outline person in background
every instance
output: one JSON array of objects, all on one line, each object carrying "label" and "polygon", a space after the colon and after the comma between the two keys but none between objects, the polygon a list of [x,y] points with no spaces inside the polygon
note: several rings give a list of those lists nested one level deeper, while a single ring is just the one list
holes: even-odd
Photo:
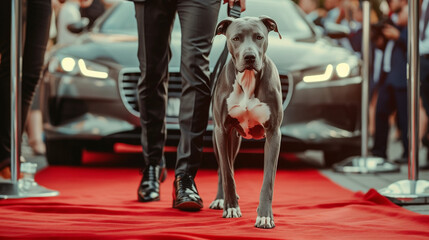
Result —
[{"label": "person in background", "polygon": [[342,9],[341,6],[342,0],[325,0],[324,3],[324,9],[326,10],[326,14],[321,22],[325,25],[328,23],[335,23],[339,24],[341,20]]},{"label": "person in background", "polygon": [[[397,14],[396,25],[385,24],[381,32],[387,40],[393,43],[389,64],[390,71],[386,72],[386,78],[383,84],[380,85],[376,109],[376,119],[374,145],[372,149],[372,155],[387,158],[387,145],[390,126],[389,125],[389,118],[396,109],[397,115],[397,124],[401,133],[400,136],[403,148],[402,158],[393,160],[397,163],[408,163],[408,123],[407,100],[407,78],[406,74],[407,60],[407,33],[408,11],[408,6],[405,4]],[[383,64],[386,66],[386,62]]]},{"label": "person in background", "polygon": [[90,5],[86,4],[80,7],[80,13],[82,18],[84,17],[89,19],[88,29],[89,28],[94,24],[94,23],[96,19],[104,13],[106,9],[104,4],[102,0],[93,0],[91,4]]},{"label": "person in background", "polygon": [[106,10],[118,3],[124,0],[102,0],[105,8]]},{"label": "person in background", "polygon": [[73,33],[68,30],[68,25],[81,21],[82,17],[80,11],[80,7],[85,8],[91,5],[93,0],[67,0],[61,7],[58,15],[57,24],[57,44],[62,45],[73,43],[77,38],[80,34]]},{"label": "person in background", "polygon": [[[46,147],[45,143],[43,139],[43,123],[42,112],[40,109],[40,89],[41,88],[37,87],[35,93],[34,99],[30,110],[28,114],[26,125],[24,130],[27,135],[28,145],[30,146],[33,155],[44,155],[46,152]],[[52,47],[54,46],[57,35],[56,20],[56,16],[55,12],[58,10],[60,5],[66,1],[64,0],[51,0],[52,9],[52,13],[50,23],[48,44],[46,52],[49,52]]]},{"label": "person in background", "polygon": [[[419,35],[419,44],[420,66],[420,87],[421,99],[423,107],[427,116],[429,116],[429,26],[428,28],[429,20],[429,0],[422,0],[421,7],[421,11],[419,25],[420,34]],[[421,168],[429,169],[429,126],[425,125],[425,131],[421,137],[423,146],[424,146],[428,149],[426,157],[426,164]]]},{"label": "person in background", "polygon": [[[369,126],[368,126],[370,135],[373,136],[375,129],[375,108],[377,96],[377,90],[382,78],[383,78],[381,69],[382,65],[383,53],[385,42],[381,32],[377,32],[373,27],[370,36],[370,59],[369,70],[370,74],[369,83]],[[348,39],[353,50],[359,57],[363,58],[362,47],[362,29],[363,15],[361,2],[357,0],[351,0],[345,10],[347,21],[351,31]],[[375,11],[371,11],[370,24],[373,25],[379,21]]]},{"label": "person in background", "polygon": [[[25,37],[23,44],[22,69],[21,98],[21,129],[24,129],[29,109],[31,105],[36,87],[39,81],[42,68],[49,35],[49,30],[51,14],[51,0],[27,0],[25,19],[26,24],[23,33]],[[10,83],[11,75],[10,41],[11,31],[11,1],[0,1],[0,111],[3,115],[0,119],[0,175],[5,178],[10,178],[10,173],[11,119],[10,113],[11,101]]]},{"label": "person in background", "polygon": [[318,4],[319,6],[318,0],[299,0],[298,4],[299,6],[303,11],[306,15],[307,20],[311,22],[315,22],[320,16],[320,14],[318,10]]},{"label": "person in background", "polygon": [[40,109],[40,89],[41,88],[37,87],[35,93],[34,99],[30,110],[28,114],[27,121],[25,129],[27,136],[28,140],[28,144],[32,151],[33,155],[44,155],[46,152],[46,147],[43,138],[43,125],[42,112]]},{"label": "person in background", "polygon": [[[166,115],[168,75],[168,64],[171,57],[171,52],[169,48],[171,30],[177,12],[181,25],[182,40],[181,61],[180,69],[183,87],[180,99],[180,108],[179,121],[181,134],[177,151],[177,157],[173,187],[173,207],[181,210],[194,211],[200,210],[203,206],[203,202],[198,192],[194,179],[202,159],[203,141],[203,136],[207,127],[211,94],[209,72],[209,56],[218,16],[220,5],[220,0],[160,0],[154,1],[134,0],[138,31],[138,57],[140,65],[141,75],[137,86],[141,125],[142,126],[141,139],[144,161],[142,165],[143,176],[140,182],[137,193],[138,201],[145,202],[160,200],[160,179],[163,180],[164,171],[163,166],[164,157],[163,153],[166,135],[165,119]],[[245,0],[240,0],[241,10],[245,11]],[[229,5],[233,6],[234,0],[229,0]]]}]

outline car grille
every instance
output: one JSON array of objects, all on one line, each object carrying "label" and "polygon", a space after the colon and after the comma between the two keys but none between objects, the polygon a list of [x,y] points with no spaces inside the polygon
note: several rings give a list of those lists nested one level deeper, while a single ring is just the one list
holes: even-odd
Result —
[{"label": "car grille", "polygon": [[[139,115],[139,110],[137,96],[137,86],[138,80],[140,76],[140,72],[132,71],[122,71],[119,77],[119,90],[122,101],[128,111],[134,115],[138,117]],[[179,73],[171,73],[169,77],[168,91],[168,95],[170,99],[179,99],[181,94],[181,78]],[[281,75],[280,77],[281,81],[283,106],[284,110],[289,103],[291,98],[292,92],[292,87],[293,81],[291,75]],[[166,115],[169,115],[168,110]]]},{"label": "car grille", "polygon": [[[138,80],[140,76],[140,72],[130,71],[129,72],[125,70],[126,71],[122,71],[119,77],[119,90],[122,102],[123,102],[127,110],[134,115],[138,117],[139,115],[139,110],[137,94],[137,88]],[[181,90],[182,86],[181,85],[181,78],[179,73],[171,73],[169,77],[168,94],[169,98],[180,98]]]},{"label": "car grille", "polygon": [[137,85],[140,74],[139,72],[122,72],[119,76],[118,82],[120,95],[121,99],[127,110],[131,113],[136,116],[139,116],[139,110],[137,98]]},{"label": "car grille", "polygon": [[281,75],[280,77],[281,81],[282,95],[283,109],[285,110],[290,101],[292,96],[293,86],[293,80],[292,75]]}]

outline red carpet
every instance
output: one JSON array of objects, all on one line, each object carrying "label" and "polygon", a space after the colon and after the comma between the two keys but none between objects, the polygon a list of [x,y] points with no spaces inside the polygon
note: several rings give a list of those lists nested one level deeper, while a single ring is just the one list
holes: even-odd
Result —
[{"label": "red carpet", "polygon": [[37,182],[46,187],[60,191],[60,196],[45,198],[31,198],[0,201],[0,238],[65,239],[244,239],[387,239],[429,239],[429,216],[417,214],[392,204],[373,190],[366,194],[354,193],[340,187],[313,170],[288,171],[279,169],[276,180],[273,209],[276,227],[270,230],[254,228],[262,176],[262,170],[237,170],[236,179],[243,217],[238,219],[223,219],[220,211],[207,209],[213,199],[217,182],[216,172],[212,170],[200,170],[197,177],[197,184],[206,207],[200,212],[184,212],[171,208],[173,172],[169,172],[166,182],[161,185],[161,202],[142,203],[136,202],[136,191],[140,177],[136,169],[124,168],[66,167],[50,167],[36,175]]}]

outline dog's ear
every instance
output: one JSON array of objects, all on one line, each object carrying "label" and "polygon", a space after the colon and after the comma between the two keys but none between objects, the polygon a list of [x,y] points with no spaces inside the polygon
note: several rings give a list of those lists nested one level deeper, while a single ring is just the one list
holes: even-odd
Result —
[{"label": "dog's ear", "polygon": [[259,18],[267,28],[269,32],[272,31],[274,31],[278,33],[280,39],[282,39],[282,37],[278,30],[278,28],[276,22],[274,20],[267,16],[260,16]]},{"label": "dog's ear", "polygon": [[226,34],[226,31],[229,25],[232,23],[233,19],[234,18],[229,17],[223,20],[217,25],[215,35]]}]

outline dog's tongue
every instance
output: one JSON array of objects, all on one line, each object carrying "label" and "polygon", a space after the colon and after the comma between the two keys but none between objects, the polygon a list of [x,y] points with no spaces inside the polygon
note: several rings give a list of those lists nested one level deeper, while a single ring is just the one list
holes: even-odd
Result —
[{"label": "dog's tongue", "polygon": [[253,70],[245,70],[241,79],[241,83],[240,84],[245,92],[246,92],[249,97],[252,96],[255,88],[255,71]]},{"label": "dog's tongue", "polygon": [[243,75],[243,79],[246,78],[251,78],[255,76],[255,71],[252,69],[248,70],[245,70]]}]

